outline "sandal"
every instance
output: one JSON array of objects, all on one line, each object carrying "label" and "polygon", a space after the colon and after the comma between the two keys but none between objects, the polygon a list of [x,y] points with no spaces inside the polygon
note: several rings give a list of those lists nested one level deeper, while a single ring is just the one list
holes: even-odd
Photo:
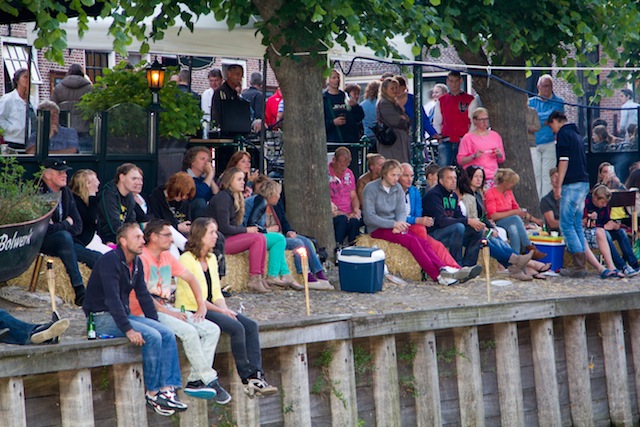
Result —
[{"label": "sandal", "polygon": [[601,278],[604,279],[619,278],[623,278],[624,276],[619,271],[615,269],[613,270],[605,269],[600,275]]},{"label": "sandal", "polygon": [[551,263],[545,263],[538,271],[539,273],[543,273],[549,271],[551,269],[552,265]]}]

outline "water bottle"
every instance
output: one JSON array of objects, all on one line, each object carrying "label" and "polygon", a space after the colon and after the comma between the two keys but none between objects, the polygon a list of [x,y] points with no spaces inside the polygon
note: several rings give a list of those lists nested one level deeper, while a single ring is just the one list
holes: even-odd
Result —
[{"label": "water bottle", "polygon": [[95,324],[93,313],[89,313],[89,316],[87,326],[87,338],[90,340],[94,340],[97,338]]},{"label": "water bottle", "polygon": [[184,313],[182,314],[186,313],[185,306],[183,305],[181,305],[181,313]]}]

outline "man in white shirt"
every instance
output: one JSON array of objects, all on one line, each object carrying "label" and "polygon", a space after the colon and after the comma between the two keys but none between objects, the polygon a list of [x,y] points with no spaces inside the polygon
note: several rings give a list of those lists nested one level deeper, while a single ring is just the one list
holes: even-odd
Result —
[{"label": "man in white shirt", "polygon": [[208,74],[208,78],[210,87],[203,92],[201,96],[201,108],[203,111],[203,126],[207,129],[210,122],[211,105],[213,97],[214,91],[220,87],[223,81],[222,73],[220,69],[216,68],[212,68]]},{"label": "man in white shirt", "polygon": [[624,108],[620,112],[620,125],[618,130],[619,136],[624,137],[628,140],[628,128],[630,124],[638,125],[638,109],[639,105],[633,101],[633,94],[631,90],[627,89],[622,89],[621,91],[620,98],[622,102],[621,108]]}]

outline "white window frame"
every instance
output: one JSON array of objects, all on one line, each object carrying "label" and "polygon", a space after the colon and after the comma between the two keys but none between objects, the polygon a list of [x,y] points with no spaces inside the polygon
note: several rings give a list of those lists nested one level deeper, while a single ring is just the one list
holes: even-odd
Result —
[{"label": "white window frame", "polygon": [[[5,68],[10,79],[12,80],[16,70],[22,68],[27,68],[29,57],[29,53],[28,49],[31,49],[31,54],[32,60],[30,68],[30,72],[31,84],[36,85],[41,85],[43,83],[37,63],[37,51],[26,43],[24,39],[8,37],[1,37],[0,42],[2,45],[2,60]],[[14,64],[18,64],[17,68]]]}]

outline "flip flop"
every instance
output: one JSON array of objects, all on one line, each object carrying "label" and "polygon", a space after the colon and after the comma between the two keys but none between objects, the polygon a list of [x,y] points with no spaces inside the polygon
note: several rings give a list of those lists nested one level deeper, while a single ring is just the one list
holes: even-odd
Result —
[{"label": "flip flop", "polygon": [[550,263],[545,263],[541,269],[537,271],[540,273],[543,273],[549,271],[551,268],[552,264]]},{"label": "flip flop", "polygon": [[547,276],[539,273],[532,276],[535,279],[542,280],[546,280],[547,278]]},{"label": "flip flop", "polygon": [[604,279],[618,278],[622,278],[624,277],[619,271],[614,269],[614,270],[605,269],[600,275],[601,278]]}]

